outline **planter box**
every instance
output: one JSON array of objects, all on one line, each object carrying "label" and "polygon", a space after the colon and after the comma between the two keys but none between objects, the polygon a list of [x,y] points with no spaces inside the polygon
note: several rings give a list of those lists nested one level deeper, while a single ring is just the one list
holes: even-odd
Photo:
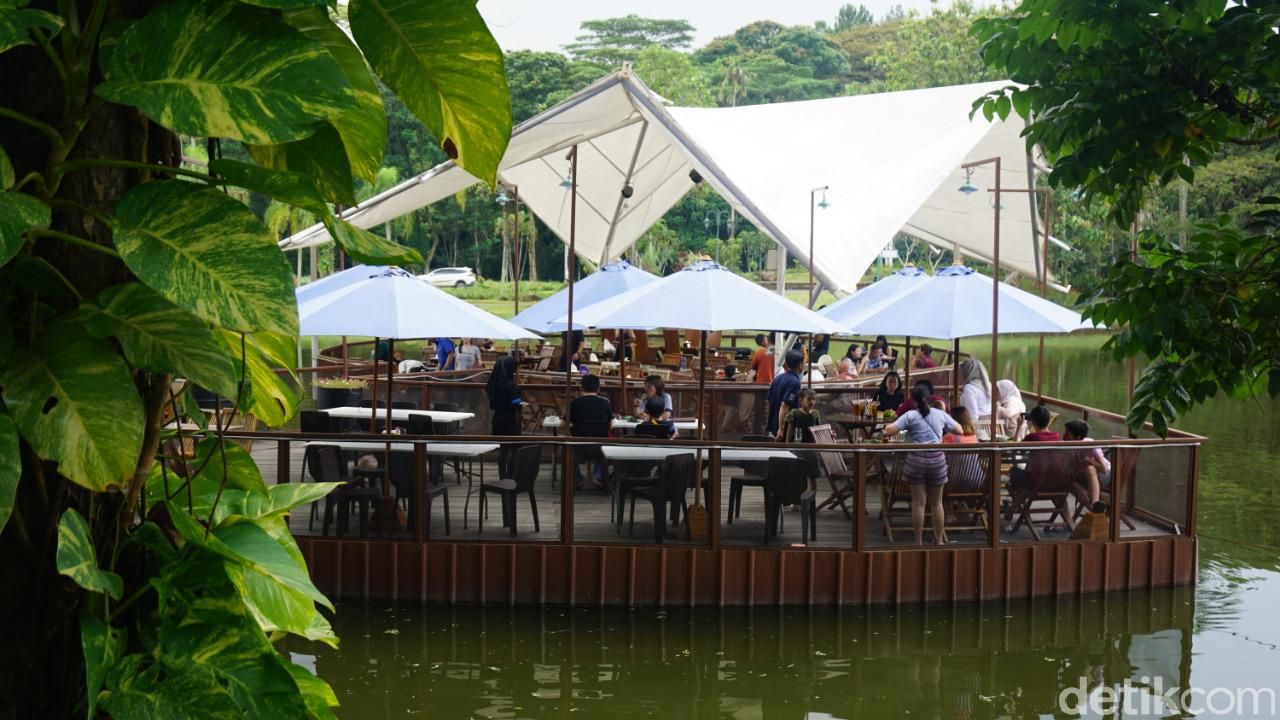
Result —
[{"label": "planter box", "polygon": [[343,388],[331,388],[317,387],[317,409],[322,410],[339,407],[357,406],[363,397],[363,389]]}]

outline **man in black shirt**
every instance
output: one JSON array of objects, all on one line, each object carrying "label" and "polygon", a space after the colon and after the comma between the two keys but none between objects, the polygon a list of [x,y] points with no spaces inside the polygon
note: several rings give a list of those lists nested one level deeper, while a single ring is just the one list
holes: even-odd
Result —
[{"label": "man in black shirt", "polygon": [[781,440],[780,431],[781,422],[787,413],[799,406],[798,396],[802,385],[799,369],[803,362],[803,354],[795,349],[787,352],[784,361],[784,371],[773,379],[767,395],[768,400],[767,433]]},{"label": "man in black shirt", "polygon": [[[576,437],[608,437],[613,419],[613,413],[610,401],[599,394],[600,378],[594,375],[586,375],[581,378],[581,395],[570,402],[569,409],[569,434]],[[605,473],[605,464],[597,449],[580,448],[579,455],[593,458],[592,465],[592,483],[598,487],[603,487],[603,480]]]}]

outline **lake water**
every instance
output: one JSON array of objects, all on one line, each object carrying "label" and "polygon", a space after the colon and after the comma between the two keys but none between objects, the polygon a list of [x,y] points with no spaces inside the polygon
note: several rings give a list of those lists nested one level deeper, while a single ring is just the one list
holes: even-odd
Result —
[{"label": "lake water", "polygon": [[[345,718],[787,718],[976,718],[1069,717],[1061,711],[1085,701],[1085,717],[1192,717],[1163,704],[1160,697],[1183,695],[1200,717],[1275,717],[1280,710],[1280,480],[1273,448],[1280,447],[1280,404],[1217,398],[1176,425],[1211,437],[1202,453],[1199,502],[1200,570],[1197,587],[1078,598],[973,605],[827,610],[494,609],[341,604],[334,625],[343,642],[339,652],[291,644],[295,660],[311,665],[336,688]],[[1044,393],[1095,407],[1118,410],[1125,406],[1126,369],[1098,352],[1099,339],[1049,341]],[[1002,341],[999,377],[1013,377],[1030,396],[1037,342],[1018,338]],[[1127,704],[1116,714],[1099,714],[1108,698]],[[964,348],[986,356],[990,342],[975,341]],[[1080,685],[1092,690],[1092,708]]]}]

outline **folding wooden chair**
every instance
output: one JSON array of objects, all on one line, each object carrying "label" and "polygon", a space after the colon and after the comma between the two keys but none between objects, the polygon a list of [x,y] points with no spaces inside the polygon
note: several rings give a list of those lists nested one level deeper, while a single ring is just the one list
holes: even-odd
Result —
[{"label": "folding wooden chair", "polygon": [[905,519],[905,523],[898,523],[899,527],[911,528],[911,490],[903,475],[906,459],[906,453],[898,453],[893,456],[892,468],[882,469],[881,474],[883,481],[881,485],[881,517],[886,538],[893,543],[894,520]]},{"label": "folding wooden chair", "polygon": [[[856,496],[857,489],[856,480],[856,471],[852,470],[846,465],[843,455],[839,451],[819,450],[818,456],[822,471],[826,476],[831,489],[830,495],[817,506],[817,510],[839,506],[847,518],[852,520],[853,517],[845,501]],[[816,444],[836,444],[835,431],[830,424],[816,425],[810,431]]]},{"label": "folding wooden chair", "polygon": [[[1031,484],[1024,488],[1010,487],[1010,494],[1012,499],[1006,520],[1013,516],[1014,521],[1006,532],[1015,533],[1025,523],[1028,527],[1036,541],[1043,540],[1036,526],[1047,528],[1060,518],[1069,532],[1074,526],[1068,503],[1073,480],[1070,470],[1072,451],[1053,449],[1030,449],[1026,468]],[[1034,515],[1043,515],[1043,519],[1035,519]],[[1047,507],[1036,503],[1048,503]]]},{"label": "folding wooden chair", "polygon": [[[991,456],[986,453],[975,452],[947,452],[948,482],[944,487],[943,500],[948,519],[946,531],[984,531],[990,537],[988,520]],[[968,515],[968,521],[963,520]]]}]

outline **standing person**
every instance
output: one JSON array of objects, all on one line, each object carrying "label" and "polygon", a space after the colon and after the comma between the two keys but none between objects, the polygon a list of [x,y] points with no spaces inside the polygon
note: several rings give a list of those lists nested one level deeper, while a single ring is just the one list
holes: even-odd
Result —
[{"label": "standing person", "polygon": [[482,369],[483,365],[481,351],[480,347],[474,344],[473,339],[469,338],[463,338],[460,346],[455,353],[455,369],[460,370],[465,370]]},{"label": "standing person", "polygon": [[799,406],[789,411],[784,418],[782,436],[785,442],[792,443],[802,443],[807,441],[806,433],[814,426],[821,424],[820,416],[815,407],[816,403],[816,393],[811,389],[805,388],[798,393]]},{"label": "standing person", "polygon": [[923,343],[916,349],[914,362],[913,366],[917,369],[929,369],[936,368],[937,364],[932,357],[933,347],[927,343]]},{"label": "standing person", "polygon": [[[599,394],[600,378],[594,375],[586,375],[580,380],[581,394],[571,401],[568,409],[569,432],[572,437],[608,437],[613,419],[613,411],[610,401]],[[598,488],[604,488],[605,464],[602,456],[592,460],[591,483]]]},{"label": "standing person", "polygon": [[819,358],[829,353],[830,345],[830,336],[826,334],[814,334],[812,338],[808,356],[811,358]]},{"label": "standing person", "polygon": [[[492,416],[491,431],[494,436],[517,436],[521,435],[520,424],[520,415],[523,401],[517,379],[518,365],[514,357],[504,356],[496,362],[486,385],[486,391]],[[499,450],[499,473],[501,478],[510,478],[508,461],[511,451],[504,444]]]},{"label": "standing person", "polygon": [[757,347],[750,358],[750,369],[754,374],[754,382],[764,384],[770,384],[774,378],[774,363],[770,348],[770,340],[767,334],[761,333],[754,336]]},{"label": "standing person", "polygon": [[891,370],[885,376],[879,386],[875,399],[877,407],[880,411],[889,410],[896,410],[905,402],[905,396],[898,373]]},{"label": "standing person", "polygon": [[[946,458],[940,450],[908,452],[902,472],[912,491],[911,512],[916,544],[922,546],[925,507],[929,508],[932,518],[935,543],[941,545],[946,543],[945,518],[942,502],[943,489],[948,480]],[[931,408],[929,403],[930,387],[923,383],[917,383],[912,390],[912,399],[916,408],[907,412],[885,428],[884,435],[890,437],[904,431],[914,444],[940,444],[947,430],[961,431],[960,425],[944,411]]]},{"label": "standing person", "polygon": [[781,431],[781,427],[786,416],[792,410],[799,407],[799,394],[802,384],[799,369],[803,363],[803,353],[793,350],[787,353],[784,359],[784,372],[774,378],[768,392],[767,434],[774,436],[780,441],[784,439]]},{"label": "standing person", "polygon": [[580,354],[585,342],[585,333],[581,330],[575,330],[571,332],[562,333],[563,349],[560,357],[559,370],[564,372],[569,366],[570,363],[575,369],[580,361]]},{"label": "standing person", "polygon": [[444,371],[455,369],[455,363],[456,359],[455,350],[455,346],[449,337],[439,337],[435,339],[436,347],[437,370]]},{"label": "standing person", "polygon": [[991,415],[991,382],[985,366],[978,360],[972,358],[961,363],[959,370],[962,386],[962,391],[957,405],[966,407],[974,419],[980,422],[983,418]]}]

